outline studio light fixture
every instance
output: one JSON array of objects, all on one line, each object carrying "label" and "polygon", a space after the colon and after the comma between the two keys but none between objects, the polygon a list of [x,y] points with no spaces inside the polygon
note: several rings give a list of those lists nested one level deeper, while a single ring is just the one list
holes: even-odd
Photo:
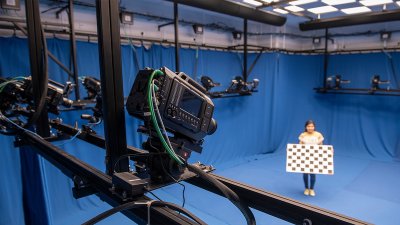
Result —
[{"label": "studio light fixture", "polygon": [[295,5],[302,5],[311,3],[319,1],[317,0],[298,0],[296,1],[291,2],[288,4]]},{"label": "studio light fixture", "polygon": [[342,9],[341,11],[346,14],[350,15],[351,14],[357,14],[362,13],[371,12],[371,9],[365,6],[360,6],[362,7],[357,7]]},{"label": "studio light fixture", "polygon": [[134,21],[133,20],[134,17],[132,12],[121,11],[120,15],[120,19],[122,24],[126,24],[133,25]]},{"label": "studio light fixture", "polygon": [[281,14],[288,14],[288,11],[278,8],[274,8],[273,11],[274,11]]},{"label": "studio light fixture", "polygon": [[393,0],[361,0],[360,3],[365,6],[371,6],[382,5],[386,4],[393,3]]},{"label": "studio light fixture", "polygon": [[20,10],[20,0],[0,0],[0,2],[1,8],[6,9]]},{"label": "studio light fixture", "polygon": [[264,3],[258,2],[260,1],[250,0],[243,0],[243,2],[256,6],[260,6]]},{"label": "studio light fixture", "polygon": [[332,12],[338,11],[338,9],[332,6],[324,6],[320,7],[317,7],[308,9],[308,11],[318,15],[321,14]]},{"label": "studio light fixture", "polygon": [[391,33],[389,32],[382,32],[381,35],[381,39],[382,41],[386,41],[390,39],[391,37]]},{"label": "studio light fixture", "polygon": [[195,34],[203,34],[204,30],[204,26],[203,25],[195,24],[191,27],[193,27],[193,30]]},{"label": "studio light fixture", "polygon": [[240,40],[242,37],[242,32],[234,31],[232,33],[234,39],[236,40]]},{"label": "studio light fixture", "polygon": [[321,38],[319,37],[313,37],[313,44],[317,44],[316,45],[321,43]]},{"label": "studio light fixture", "polygon": [[339,5],[353,3],[357,1],[355,0],[323,0],[321,1],[329,5]]},{"label": "studio light fixture", "polygon": [[293,12],[299,12],[304,11],[304,9],[300,7],[293,5],[289,6],[286,6],[285,9],[290,11]]}]

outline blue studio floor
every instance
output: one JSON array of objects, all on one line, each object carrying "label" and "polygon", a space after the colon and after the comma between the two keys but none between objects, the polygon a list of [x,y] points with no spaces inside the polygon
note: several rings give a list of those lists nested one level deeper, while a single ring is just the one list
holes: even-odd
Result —
[{"label": "blue studio floor", "polygon": [[[354,157],[335,154],[335,172],[334,176],[317,175],[316,197],[303,196],[303,183],[301,174],[285,173],[285,153],[258,155],[240,161],[230,162],[220,166],[215,173],[253,186],[313,205],[330,210],[374,224],[389,225],[396,225],[400,223],[400,178],[400,162],[375,160],[367,157]],[[186,187],[186,203],[185,207],[209,224],[216,225],[244,225],[245,221],[241,214],[228,200],[185,183]],[[174,185],[153,192],[163,200],[182,204],[182,186]],[[275,224],[289,224],[289,223],[260,212],[253,210],[258,225]],[[113,224],[117,222],[121,224],[133,224],[126,218],[120,214],[112,217],[99,224]],[[105,205],[93,212],[93,216],[110,207]]]},{"label": "blue studio floor", "polygon": [[[303,196],[302,174],[285,173],[285,154],[281,153],[276,154],[260,155],[239,162],[223,165],[216,173],[256,187],[316,206],[327,209],[374,224],[396,225],[400,223],[400,170],[400,162],[375,160],[370,158],[361,156],[355,157],[340,155],[335,155],[335,175],[331,176],[323,175],[317,175],[316,192],[316,197]],[[201,218],[210,224],[230,224],[235,225],[246,224],[238,210],[231,206],[227,200],[208,193],[197,188],[187,185],[186,198],[186,207],[193,212],[198,214]],[[181,187],[168,187],[158,193],[164,200],[179,202],[181,198]],[[259,212],[255,212],[257,224],[288,224],[287,222],[271,217]]]}]

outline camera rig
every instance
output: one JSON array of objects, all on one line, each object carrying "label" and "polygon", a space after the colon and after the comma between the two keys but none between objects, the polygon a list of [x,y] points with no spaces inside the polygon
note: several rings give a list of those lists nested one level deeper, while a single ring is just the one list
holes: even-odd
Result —
[{"label": "camera rig", "polygon": [[[96,102],[100,111],[99,117],[104,124],[104,138],[91,129],[91,123],[80,128],[63,123],[61,119],[48,120],[47,113],[54,110],[47,110],[51,101],[46,100],[49,82],[47,71],[47,58],[49,54],[40,20],[39,1],[26,0],[26,8],[32,82],[32,96],[25,103],[24,98],[16,99],[7,95],[8,91],[2,90],[0,94],[8,103],[2,102],[0,119],[2,128],[6,131],[13,130],[7,135],[16,135],[16,147],[24,145],[38,153],[58,168],[67,176],[74,181],[73,193],[75,198],[96,194],[103,200],[116,207],[101,216],[108,215],[123,209],[123,214],[140,224],[146,224],[150,212],[152,216],[151,224],[191,225],[204,223],[194,216],[175,205],[155,202],[141,192],[169,184],[173,179],[168,174],[172,171],[177,171],[176,177],[193,176],[185,181],[204,189],[228,198],[246,215],[247,224],[255,224],[247,206],[296,224],[367,224],[367,223],[274,194],[210,173],[211,168],[200,164],[188,164],[177,146],[196,151],[189,143],[200,144],[204,134],[200,133],[185,136],[185,128],[177,132],[170,139],[181,138],[186,142],[174,146],[171,141],[171,148],[177,156],[174,160],[163,144],[154,145],[149,140],[157,140],[157,130],[145,109],[143,116],[144,126],[138,130],[149,134],[148,147],[140,149],[126,145],[122,85],[122,76],[119,32],[119,21],[111,18],[119,18],[118,1],[114,0],[96,1],[97,21],[98,25],[101,92],[97,89]],[[106,150],[106,172],[101,171],[64,151],[50,142],[54,139],[48,129],[56,130],[58,135],[74,137]],[[149,170],[153,164],[164,165],[158,162],[172,162],[171,170],[155,169],[160,174],[164,173],[172,179],[159,179]],[[156,95],[161,86],[157,83],[161,75],[153,74],[156,79],[149,79],[150,91],[155,95],[153,104],[158,106],[160,98]],[[135,161],[136,173],[129,172],[128,159]],[[177,128],[169,125],[164,129],[172,134]],[[85,224],[92,224],[102,218],[97,217]],[[145,202],[148,208],[141,206],[137,202]],[[26,114],[17,107],[29,109]],[[208,127],[207,134],[212,133],[212,127]],[[140,178],[141,174],[148,174],[147,178]],[[195,92],[200,95],[200,87]],[[196,86],[187,86],[191,90]],[[24,124],[22,118],[29,122]],[[183,164],[179,163],[176,159],[180,159]],[[184,106],[179,107],[186,111]],[[161,152],[153,151],[155,148]],[[29,130],[24,128],[34,128]]]},{"label": "camera rig", "polygon": [[[115,162],[113,175],[105,180],[99,176],[101,172],[62,151],[47,141],[59,140],[68,136],[73,136],[99,147],[104,147],[107,142],[86,124],[80,130],[75,126],[66,125],[59,119],[50,120],[49,125],[56,130],[59,138],[45,139],[30,131],[24,129],[16,124],[4,119],[5,115],[0,119],[1,123],[18,130],[16,146],[27,145],[33,146],[46,158],[57,165],[61,163],[74,182],[73,192],[75,197],[79,198],[99,192],[110,197],[114,203],[121,204],[117,209],[131,209],[135,216],[141,215],[137,201],[149,199],[142,194],[176,182],[185,181],[228,198],[232,203],[236,205],[245,216],[247,224],[255,224],[255,219],[248,206],[264,211],[269,209],[266,205],[278,201],[285,206],[281,209],[274,209],[272,214],[290,221],[301,221],[300,217],[283,217],[281,213],[293,215],[299,213],[292,211],[284,211],[285,207],[293,207],[314,219],[305,219],[303,223],[323,221],[330,221],[330,224],[365,224],[353,219],[348,222],[342,223],[348,217],[333,217],[325,210],[304,206],[295,201],[256,189],[248,186],[210,173],[215,168],[198,163],[191,165],[186,162],[192,150],[200,153],[204,137],[213,133],[216,129],[216,121],[212,118],[214,105],[201,86],[192,80],[185,73],[175,73],[164,67],[159,70],[147,69],[139,71],[126,103],[129,114],[144,121],[144,125],[137,129],[150,137],[143,144],[143,150],[128,146],[126,154],[119,157]],[[21,80],[13,79],[2,82],[0,94],[0,99],[9,99],[1,107],[1,113],[18,107],[12,105],[29,102],[24,94],[29,88],[29,77]],[[51,100],[48,96],[47,104],[53,106],[56,101],[60,105],[70,105],[65,97],[66,89],[59,85],[57,89],[52,86],[55,82],[51,81],[48,86],[50,90],[59,90],[57,95],[52,94],[58,101]],[[175,210],[184,214],[197,224],[206,224],[198,218],[176,205],[168,203],[154,202],[154,206],[159,205]],[[116,165],[124,158],[134,161],[135,170],[123,171],[115,171]],[[175,216],[169,215],[168,220],[173,224],[190,224]],[[84,224],[93,224],[105,218],[110,212],[105,212]],[[167,220],[163,211],[154,207],[153,212],[161,221]],[[33,112],[29,114],[19,114],[29,118]],[[131,214],[127,212],[128,216],[138,222]],[[101,96],[101,90],[97,90],[98,95]],[[163,222],[157,222],[154,224],[163,224]],[[174,134],[173,138],[168,136]],[[163,143],[161,136],[165,139]]]},{"label": "camera rig", "polygon": [[201,82],[202,86],[206,89],[206,94],[210,96],[210,98],[221,98],[232,97],[247,96],[252,95],[253,92],[258,92],[257,88],[259,84],[259,79],[254,79],[250,82],[246,82],[241,76],[237,76],[233,79],[232,79],[230,84],[228,88],[227,88],[223,91],[211,91],[213,88],[221,86],[221,84],[213,81],[211,77],[207,76],[202,76],[201,78]]}]

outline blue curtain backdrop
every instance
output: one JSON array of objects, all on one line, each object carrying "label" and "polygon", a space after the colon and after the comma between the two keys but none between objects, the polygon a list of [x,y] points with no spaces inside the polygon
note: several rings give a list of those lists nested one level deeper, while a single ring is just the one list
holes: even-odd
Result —
[{"label": "blue curtain backdrop", "polygon": [[[291,55],[278,53],[266,53],[261,56],[248,79],[260,78],[259,92],[249,97],[218,99],[214,101],[216,106],[215,117],[218,122],[218,129],[215,134],[206,138],[202,155],[193,152],[191,161],[201,161],[207,164],[219,165],[259,154],[283,152],[287,143],[297,142],[299,133],[304,129],[304,122],[309,119],[315,120],[318,130],[324,134],[326,144],[334,144],[336,154],[392,160],[398,160],[400,156],[400,122],[399,118],[400,104],[400,97],[317,94],[312,89],[323,84],[323,56],[315,56]],[[13,147],[13,138],[0,136],[3,155],[0,159],[0,172],[3,173],[0,189],[0,224],[77,224],[109,207],[95,196],[75,200],[72,196],[72,182],[57,169],[42,158],[29,160],[32,155],[27,155],[28,148],[21,153]],[[347,86],[356,87],[369,87],[370,78],[376,74],[391,80],[391,88],[399,88],[400,72],[400,53],[375,53],[371,54],[337,55],[329,57],[329,75],[339,74],[353,82]],[[223,84],[220,90],[226,88],[234,77],[241,74],[240,54],[227,52],[189,49],[181,49],[181,70],[197,80],[201,75],[206,75]],[[138,70],[135,61],[137,55],[140,68],[148,67],[157,68],[165,65],[174,71],[174,48],[153,45],[151,48],[123,46],[122,51],[124,86],[124,95],[128,95]],[[0,76],[5,77],[30,75],[29,54],[26,39],[14,38],[0,38]],[[104,171],[104,150],[99,149],[78,140],[63,143],[55,143],[70,153]],[[78,42],[78,66],[80,76],[90,76],[99,77],[99,64],[97,43]],[[66,65],[70,65],[68,41],[57,39],[48,39],[49,50]],[[128,144],[139,147],[145,138],[136,132],[137,126],[142,123],[126,114]],[[50,59],[50,78],[64,83],[69,77]],[[61,114],[64,122],[72,124],[77,120],[81,125],[80,114],[86,112],[71,112]],[[36,181],[36,187],[43,190],[23,188],[23,183],[29,184]],[[257,55],[250,54],[249,65]],[[101,135],[103,128],[101,124],[96,129]],[[25,208],[36,204],[36,208]]]}]

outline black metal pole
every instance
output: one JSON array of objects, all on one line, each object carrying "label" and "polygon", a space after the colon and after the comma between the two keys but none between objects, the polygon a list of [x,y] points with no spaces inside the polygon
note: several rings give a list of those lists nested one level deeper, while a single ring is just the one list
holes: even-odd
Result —
[{"label": "black metal pole", "polygon": [[326,82],[328,70],[328,60],[329,56],[328,51],[328,38],[329,40],[328,33],[328,28],[326,28],[325,31],[325,42],[324,59],[324,74],[323,83],[323,87],[326,88]]},{"label": "black metal pole", "polygon": [[247,70],[247,63],[248,45],[247,40],[248,28],[248,24],[247,19],[244,19],[244,35],[243,33],[244,39],[244,54],[243,65],[244,63],[243,70],[243,77],[245,82],[247,82],[248,75]]},{"label": "black metal pole", "polygon": [[122,79],[121,47],[120,39],[119,0],[96,0],[96,9],[98,30],[100,67],[103,113],[106,144],[106,170],[109,175],[113,174],[114,169],[121,171],[128,171],[129,167],[128,159],[124,159],[119,161],[117,168],[113,168],[118,157],[127,153],[124,102]]},{"label": "black metal pole", "polygon": [[[123,201],[111,191],[112,187],[112,178],[86,163],[71,155],[42,139],[28,132],[22,132],[21,137],[32,146],[34,150],[40,154],[52,164],[62,171],[67,176],[71,178],[78,177],[87,182],[89,186],[93,187],[98,196],[112,206],[117,206],[126,202]],[[151,220],[152,224],[190,225],[198,224],[184,216],[179,214],[172,210],[166,207],[151,207]],[[146,207],[142,207],[136,209],[126,210],[122,212],[126,217],[139,224],[147,224],[148,214],[147,216],[148,211]],[[132,201],[145,202],[152,200],[145,196],[139,196]],[[28,224],[48,224],[48,222],[35,223],[31,219]],[[31,178],[37,180],[36,176]]]},{"label": "black metal pole", "polygon": [[179,54],[179,28],[178,30],[179,22],[178,5],[178,4],[175,0],[174,3],[174,21],[175,39],[175,62],[176,66],[175,69],[178,73],[180,71]]},{"label": "black metal pole", "polygon": [[[40,164],[38,156],[35,152],[32,152],[30,147],[21,147],[20,151],[21,169],[23,188],[23,192],[24,216],[27,223],[32,224],[49,224],[44,191],[42,182],[37,181],[42,179],[40,168]],[[39,104],[45,85],[48,81],[46,80],[45,65],[44,57],[46,57],[46,53],[43,45],[45,37],[42,37],[42,30],[40,18],[39,1],[35,0],[25,0],[26,13],[27,33],[27,40],[29,49],[30,71],[32,78],[32,83],[33,95],[36,106]],[[47,137],[50,135],[48,123],[48,118],[46,106],[45,105],[36,121],[36,133],[43,137]]]},{"label": "black metal pole", "polygon": [[[27,10],[26,8],[27,18],[28,38],[30,57],[30,63],[32,79],[34,100],[37,105],[40,100],[44,87],[45,82],[45,71],[44,58],[46,54],[44,50],[41,29],[40,13],[39,8],[39,3],[35,1],[27,1]],[[48,117],[46,107],[44,107],[37,121],[36,125],[37,133],[43,137],[49,136],[50,132],[48,124]]]},{"label": "black metal pole", "polygon": [[70,43],[72,64],[74,77],[75,89],[75,98],[76,100],[80,100],[80,96],[79,77],[77,65],[76,46],[75,30],[74,21],[74,5],[73,0],[69,0],[69,11],[68,9],[70,28]]}]

